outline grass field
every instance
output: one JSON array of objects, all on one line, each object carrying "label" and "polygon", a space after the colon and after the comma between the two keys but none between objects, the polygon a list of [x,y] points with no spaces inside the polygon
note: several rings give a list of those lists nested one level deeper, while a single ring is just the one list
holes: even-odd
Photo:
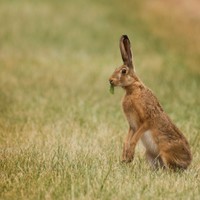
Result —
[{"label": "grass field", "polygon": [[[0,7],[0,178],[0,199],[4,200],[11,199],[83,199],[87,200],[100,199],[172,199],[200,199],[200,122],[200,89],[200,16],[199,11],[200,5],[197,0],[188,1],[164,1],[158,0],[150,2],[144,0],[140,1],[72,0],[63,1],[41,0],[28,1],[22,0],[0,0]],[[127,133],[128,125],[121,110],[120,103],[124,91],[116,88],[114,96],[109,93],[108,78],[115,68],[122,63],[118,46],[119,37],[124,33],[128,34],[132,42],[137,73],[144,83],[152,89],[160,101],[166,111],[189,140],[193,155],[193,161],[188,170],[182,173],[174,173],[162,170],[154,171],[149,167],[144,158],[144,150],[142,145],[138,145],[134,162],[127,165],[120,164],[123,139]]]}]

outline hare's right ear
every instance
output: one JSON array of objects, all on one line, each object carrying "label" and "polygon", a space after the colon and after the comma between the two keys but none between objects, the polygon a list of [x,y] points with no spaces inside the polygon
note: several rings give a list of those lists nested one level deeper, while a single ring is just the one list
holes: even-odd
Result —
[{"label": "hare's right ear", "polygon": [[125,65],[126,65],[130,68],[134,70],[134,65],[133,67],[132,59],[131,46],[130,41],[127,35],[122,35],[120,39],[120,48],[122,59]]}]

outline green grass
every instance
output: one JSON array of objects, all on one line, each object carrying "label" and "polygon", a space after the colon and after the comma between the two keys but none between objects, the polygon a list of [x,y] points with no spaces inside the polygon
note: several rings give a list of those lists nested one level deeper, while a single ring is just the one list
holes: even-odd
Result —
[{"label": "green grass", "polygon": [[[159,12],[150,12],[149,18],[145,12],[147,1],[100,1],[84,0],[36,1],[2,0],[0,4],[0,126],[0,199],[128,199],[199,199],[200,191],[200,171],[199,137],[200,95],[199,91],[200,79],[199,60],[197,48],[200,43],[197,35],[187,34],[178,37],[176,15],[174,15],[174,24],[165,16],[161,16],[164,21],[161,27],[157,20],[160,16]],[[162,170],[154,171],[149,167],[144,158],[144,149],[138,145],[134,162],[128,165],[124,165],[120,163],[123,139],[127,133],[128,126],[120,107],[120,103],[123,93],[122,89],[115,89],[115,95],[110,95],[109,90],[108,77],[121,62],[118,45],[119,35],[127,33],[132,41],[137,73],[144,82],[153,90],[166,111],[188,138],[193,154],[193,162],[189,169],[182,173],[174,173]],[[186,45],[185,41],[190,41],[190,36],[197,44],[183,50],[180,45]],[[165,7],[158,7],[162,14],[166,12]],[[155,31],[159,28],[163,31]]]}]

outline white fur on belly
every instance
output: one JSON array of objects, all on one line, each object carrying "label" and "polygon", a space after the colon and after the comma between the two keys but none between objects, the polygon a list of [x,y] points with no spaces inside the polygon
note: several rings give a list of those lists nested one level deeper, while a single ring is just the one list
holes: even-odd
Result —
[{"label": "white fur on belly", "polygon": [[147,151],[149,151],[153,154],[157,154],[158,150],[157,145],[154,140],[152,136],[152,132],[149,130],[147,130],[147,131],[143,133],[143,135],[141,139],[143,144]]}]

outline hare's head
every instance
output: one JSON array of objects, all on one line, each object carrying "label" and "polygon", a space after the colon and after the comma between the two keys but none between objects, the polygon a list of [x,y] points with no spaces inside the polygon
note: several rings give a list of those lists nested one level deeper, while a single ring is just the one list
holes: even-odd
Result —
[{"label": "hare's head", "polygon": [[134,71],[134,68],[132,60],[131,45],[129,39],[127,35],[122,35],[120,39],[120,49],[123,62],[123,65],[117,68],[114,72],[109,79],[110,84],[113,86],[118,86],[125,87],[131,85],[135,80],[136,82],[137,78]]}]

